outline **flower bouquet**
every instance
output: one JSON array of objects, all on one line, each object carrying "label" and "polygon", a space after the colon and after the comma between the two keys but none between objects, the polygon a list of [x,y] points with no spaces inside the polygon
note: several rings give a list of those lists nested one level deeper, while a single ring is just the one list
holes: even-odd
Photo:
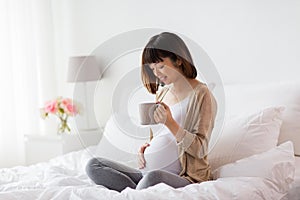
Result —
[{"label": "flower bouquet", "polygon": [[77,115],[78,113],[78,106],[74,104],[74,103],[71,98],[66,98],[58,97],[58,98],[46,102],[44,107],[40,109],[41,113],[41,117],[44,119],[48,117],[49,113],[55,115],[59,118],[60,122],[59,126],[58,127],[58,134],[65,133],[65,132],[70,133],[71,130],[68,124],[68,117]]}]

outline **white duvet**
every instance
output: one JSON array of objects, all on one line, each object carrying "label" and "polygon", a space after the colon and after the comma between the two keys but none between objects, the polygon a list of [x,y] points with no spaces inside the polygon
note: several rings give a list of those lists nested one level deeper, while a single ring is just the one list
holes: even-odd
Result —
[{"label": "white duvet", "polygon": [[41,199],[73,199],[77,200],[98,199],[185,199],[202,199],[206,200],[227,199],[234,199],[253,200],[266,199],[270,200],[275,199],[280,199],[283,195],[278,187],[270,181],[262,178],[248,177],[220,178],[214,181],[209,181],[198,184],[192,184],[180,189],[174,189],[162,183],[152,187],[139,191],[128,188],[120,193],[105,188],[105,187],[96,185],[89,179],[85,173],[85,166],[88,160],[92,157],[95,147],[89,147],[88,149],[63,155],[53,159],[48,162],[41,163],[25,167],[20,166],[11,168],[0,169],[0,199],[7,200],[20,199],[24,200]]}]

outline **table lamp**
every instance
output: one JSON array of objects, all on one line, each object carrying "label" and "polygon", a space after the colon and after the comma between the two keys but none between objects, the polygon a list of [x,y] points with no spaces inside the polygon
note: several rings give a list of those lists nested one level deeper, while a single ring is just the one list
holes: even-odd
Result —
[{"label": "table lamp", "polygon": [[97,61],[95,56],[74,56],[69,58],[68,70],[67,77],[67,82],[72,82],[76,83],[74,90],[74,99],[82,103],[83,107],[83,111],[80,117],[80,120],[75,122],[79,131],[82,130],[86,131],[90,130],[94,130],[98,128],[94,115],[91,111],[93,111],[94,102],[93,99],[93,95],[89,91],[88,82],[96,81],[101,79],[101,73],[102,75],[101,69]]}]

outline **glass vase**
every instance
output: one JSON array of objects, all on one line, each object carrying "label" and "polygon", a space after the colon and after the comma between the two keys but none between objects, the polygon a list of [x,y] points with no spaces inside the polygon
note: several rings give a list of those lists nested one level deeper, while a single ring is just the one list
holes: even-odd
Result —
[{"label": "glass vase", "polygon": [[68,120],[61,120],[59,126],[58,124],[58,128],[57,132],[59,136],[60,135],[66,133],[70,133],[70,129],[68,124],[67,121]]}]

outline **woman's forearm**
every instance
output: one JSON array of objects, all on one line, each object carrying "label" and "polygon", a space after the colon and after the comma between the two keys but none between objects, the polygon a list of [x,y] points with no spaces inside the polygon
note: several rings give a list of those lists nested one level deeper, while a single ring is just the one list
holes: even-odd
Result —
[{"label": "woman's forearm", "polygon": [[171,120],[166,122],[165,124],[167,127],[176,138],[176,136],[177,134],[180,128],[180,127],[177,122],[173,119]]}]

